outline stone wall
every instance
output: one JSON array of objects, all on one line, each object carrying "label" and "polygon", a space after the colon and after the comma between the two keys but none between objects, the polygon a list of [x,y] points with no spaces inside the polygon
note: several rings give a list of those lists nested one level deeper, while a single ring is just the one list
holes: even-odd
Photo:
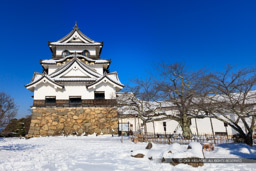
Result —
[{"label": "stone wall", "polygon": [[110,134],[117,134],[118,130],[118,116],[116,108],[106,107],[89,107],[87,108],[37,108],[33,109],[32,119],[28,136],[29,137],[47,136],[66,135],[76,134],[77,135],[97,133]]}]

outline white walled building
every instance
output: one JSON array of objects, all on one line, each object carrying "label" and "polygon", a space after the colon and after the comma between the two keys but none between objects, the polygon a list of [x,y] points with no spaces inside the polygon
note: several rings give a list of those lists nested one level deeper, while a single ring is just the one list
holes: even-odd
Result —
[{"label": "white walled building", "polygon": [[[178,122],[172,119],[168,119],[162,120],[164,115],[154,116],[154,111],[157,113],[161,113],[172,116],[179,115],[179,111],[177,110],[175,105],[171,102],[163,101],[156,102],[142,101],[135,96],[131,93],[118,93],[118,103],[123,104],[118,110],[119,112],[119,131],[129,131],[145,133],[145,127],[140,117],[144,117],[144,120],[148,120],[146,124],[146,129],[148,134],[182,134],[182,129]],[[206,135],[204,134],[212,135],[213,133],[217,135],[234,135],[238,132],[228,125],[212,116],[211,117],[203,116],[196,118],[192,118],[190,128],[193,135]],[[242,122],[239,122],[242,129],[243,127]],[[232,116],[227,115],[228,117]]]},{"label": "white walled building", "polygon": [[[177,121],[169,119],[168,120],[156,121],[147,123],[147,132],[150,134],[174,134],[174,133],[178,134],[182,134],[182,130]],[[196,124],[197,121],[197,126],[199,134],[200,135],[202,135],[207,134],[212,135],[212,131],[210,122],[210,118],[205,118],[201,119],[192,119],[190,128],[192,132],[192,134],[197,135]],[[138,118],[132,117],[128,117],[130,118],[122,118],[124,119],[119,118],[119,123],[123,123],[124,125],[129,123],[129,130],[136,132],[145,130],[142,124],[142,120]],[[213,126],[214,133],[225,135],[227,130],[228,135],[233,135],[238,133],[234,130],[229,126],[225,127],[223,122],[218,120],[214,118],[212,118]],[[166,133],[164,130],[164,122],[166,125]],[[127,126],[123,130],[126,131],[125,129]],[[121,128],[118,129],[121,130]]]},{"label": "white walled building", "polygon": [[100,59],[100,54],[103,46],[103,42],[96,42],[85,36],[78,28],[76,24],[72,31],[65,37],[55,42],[48,42],[49,46],[52,52],[52,59],[42,60],[40,63],[44,69],[43,73],[35,73],[31,82],[25,87],[34,93],[34,105],[37,105],[37,102],[47,100],[51,101],[66,100],[72,100],[72,98],[76,98],[76,100],[91,100],[99,98],[106,99],[116,99],[116,92],[121,90],[124,86],[120,81],[117,72],[110,73],[108,70],[111,61],[106,59]]},{"label": "white walled building", "polygon": [[103,46],[103,42],[97,42],[84,35],[75,23],[74,29],[68,35],[57,41],[48,43],[50,49],[52,53],[52,59],[41,60],[40,63],[43,68],[43,72],[39,73],[35,72],[31,82],[25,86],[26,88],[34,93],[33,108],[32,119],[28,136],[33,137],[37,136],[64,135],[74,134],[78,135],[96,133],[112,134],[118,132],[118,115],[116,107],[116,92],[120,91],[124,86],[120,81],[117,72],[109,72],[109,68],[111,61],[107,59],[101,59],[100,57]]}]

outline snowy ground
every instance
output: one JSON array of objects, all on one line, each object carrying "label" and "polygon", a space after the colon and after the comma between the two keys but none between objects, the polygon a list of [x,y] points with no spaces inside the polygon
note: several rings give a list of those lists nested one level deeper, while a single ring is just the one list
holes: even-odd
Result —
[{"label": "snowy ground", "polygon": [[[243,164],[239,163],[223,164],[206,164],[202,167],[196,168],[184,164],[180,164],[175,167],[167,163],[160,163],[154,159],[163,157],[178,156],[189,156],[193,151],[188,151],[185,145],[179,147],[179,144],[169,145],[165,145],[153,144],[153,148],[150,150],[145,150],[147,143],[139,143],[135,144],[130,142],[128,138],[124,138],[124,143],[121,143],[119,137],[103,136],[94,137],[96,136],[80,137],[73,136],[69,137],[46,137],[26,139],[10,138],[0,139],[0,171],[11,170],[62,170],[78,170],[76,171],[85,170],[107,171],[118,170],[171,170],[233,170],[256,170],[256,164]],[[249,147],[243,144],[226,144],[217,146],[213,152],[205,152],[205,157],[218,158],[256,158],[256,147]],[[144,153],[146,155],[143,159],[137,158],[132,158],[130,155],[138,152]],[[152,161],[147,158],[149,156],[154,156]],[[171,149],[173,154],[167,152]]]}]

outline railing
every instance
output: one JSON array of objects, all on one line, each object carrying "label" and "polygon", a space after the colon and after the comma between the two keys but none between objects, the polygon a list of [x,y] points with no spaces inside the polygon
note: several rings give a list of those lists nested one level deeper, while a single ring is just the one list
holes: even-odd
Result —
[{"label": "railing", "polygon": [[33,107],[82,107],[99,106],[115,106],[117,103],[115,99],[107,99],[101,100],[103,99],[98,99],[96,100],[83,100],[79,103],[70,103],[70,101],[68,100],[56,100],[56,103],[46,103],[45,100],[34,100],[33,105]]},{"label": "railing", "polygon": [[192,142],[206,143],[221,144],[226,143],[230,143],[234,142],[234,140],[233,136],[215,136],[215,141],[212,135],[204,135],[194,136],[190,139],[185,139],[181,136],[165,136],[159,135],[161,136],[145,135],[136,135],[134,136],[130,136],[132,142],[151,142],[161,144],[170,144],[175,143],[184,144],[188,144]]}]

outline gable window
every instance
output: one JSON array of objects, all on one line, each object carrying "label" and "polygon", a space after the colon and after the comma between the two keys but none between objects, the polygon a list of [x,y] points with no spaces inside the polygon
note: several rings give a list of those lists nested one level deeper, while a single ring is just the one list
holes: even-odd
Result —
[{"label": "gable window", "polygon": [[80,104],[82,101],[80,96],[72,96],[70,97],[69,98],[69,103],[72,104]]},{"label": "gable window", "polygon": [[64,50],[66,51],[63,51],[62,56],[63,58],[70,55],[70,52],[68,50]]},{"label": "gable window", "polygon": [[46,96],[45,99],[45,103],[48,104],[55,104],[56,102],[56,96]]},{"label": "gable window", "polygon": [[94,94],[95,95],[95,99],[105,99],[105,95],[104,91],[95,91]]},{"label": "gable window", "polygon": [[88,50],[86,50],[82,52],[82,55],[88,57],[90,56],[90,54]]}]

